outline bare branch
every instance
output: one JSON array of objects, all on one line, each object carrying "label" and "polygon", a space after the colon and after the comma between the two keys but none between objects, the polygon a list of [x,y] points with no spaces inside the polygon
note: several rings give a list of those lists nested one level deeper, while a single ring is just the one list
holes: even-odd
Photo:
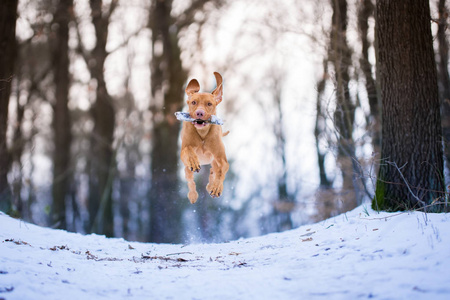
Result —
[{"label": "bare branch", "polygon": [[426,207],[426,203],[418,198],[418,196],[414,194],[410,187],[410,186],[403,174],[401,170],[402,169],[408,164],[406,163],[401,167],[399,168],[395,162],[392,162],[386,161],[386,163],[396,168],[400,175],[404,181],[406,186],[413,197],[424,207]]},{"label": "bare branch", "polygon": [[143,27],[136,30],[136,31],[132,33],[121,43],[113,49],[107,52],[107,56],[108,55],[120,49],[128,44],[131,38],[138,36],[142,30],[147,28],[148,27]]},{"label": "bare branch", "polygon": [[77,36],[78,42],[78,44],[76,48],[76,52],[80,54],[84,60],[87,66],[89,66],[89,60],[91,59],[91,55],[89,51],[83,46],[81,34],[79,27],[79,23],[77,18],[75,16],[74,19]]},{"label": "bare branch", "polygon": [[108,13],[105,17],[105,21],[106,19],[109,24],[109,21],[116,8],[118,7],[118,4],[119,0],[112,0],[110,5],[109,8]]},{"label": "bare branch", "polygon": [[179,30],[190,25],[191,24],[195,21],[195,15],[198,11],[202,11],[204,7],[207,3],[211,3],[217,5],[215,6],[220,6],[225,2],[222,0],[194,0],[190,6],[185,10],[175,22],[176,27],[177,26]]}]

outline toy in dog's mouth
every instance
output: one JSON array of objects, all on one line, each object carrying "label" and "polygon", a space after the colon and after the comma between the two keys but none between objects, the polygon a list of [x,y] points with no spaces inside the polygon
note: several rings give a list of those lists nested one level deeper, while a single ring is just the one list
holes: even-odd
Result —
[{"label": "toy in dog's mouth", "polygon": [[178,120],[183,121],[190,122],[197,128],[202,128],[209,124],[218,125],[223,125],[224,123],[221,119],[214,115],[210,115],[212,116],[208,119],[206,120],[200,119],[194,119],[190,116],[189,112],[175,112],[175,115]]},{"label": "toy in dog's mouth", "polygon": [[202,128],[208,125],[208,124],[205,120],[199,119],[197,119],[193,121],[192,124],[197,128]]}]

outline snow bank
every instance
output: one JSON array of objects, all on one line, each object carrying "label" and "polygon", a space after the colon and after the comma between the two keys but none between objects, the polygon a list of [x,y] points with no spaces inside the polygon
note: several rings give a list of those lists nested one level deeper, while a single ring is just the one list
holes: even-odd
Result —
[{"label": "snow bank", "polygon": [[450,214],[426,214],[418,212],[402,213],[376,213],[363,205],[350,212],[312,225],[304,226],[291,231],[219,244],[201,244],[179,245],[137,243],[95,235],[83,235],[40,227],[0,214],[0,299],[208,299],[353,299],[364,298],[387,299],[450,299]]}]

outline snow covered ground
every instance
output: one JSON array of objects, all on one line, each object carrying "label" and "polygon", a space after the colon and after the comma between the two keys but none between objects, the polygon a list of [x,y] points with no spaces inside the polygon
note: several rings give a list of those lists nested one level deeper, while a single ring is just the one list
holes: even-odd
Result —
[{"label": "snow covered ground", "polygon": [[450,299],[450,214],[426,214],[419,212],[401,213],[377,213],[363,205],[348,213],[311,225],[304,226],[291,231],[219,244],[200,244],[176,245],[129,242],[122,239],[110,239],[96,235],[83,235],[40,227],[0,214],[0,299],[182,299],[362,299],[366,298],[383,299]]}]

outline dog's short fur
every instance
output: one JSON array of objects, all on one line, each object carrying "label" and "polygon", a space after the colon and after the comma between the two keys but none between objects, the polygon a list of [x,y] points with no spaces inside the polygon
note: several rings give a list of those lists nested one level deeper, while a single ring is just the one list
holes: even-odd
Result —
[{"label": "dog's short fur", "polygon": [[[218,197],[223,193],[223,182],[229,167],[222,138],[224,136],[221,126],[199,122],[183,122],[182,135],[181,159],[185,166],[185,176],[188,182],[188,186],[189,190],[188,197],[192,204],[196,202],[198,197],[194,180],[194,172],[199,172],[202,165],[211,164],[211,168],[209,178],[209,182],[206,187],[207,191],[213,198]],[[217,83],[217,88],[211,93],[199,93],[200,85],[196,79],[191,80],[185,90],[188,97],[187,102],[191,118],[199,120],[208,120],[211,116],[216,114],[216,107],[222,100],[222,78],[220,74],[216,72],[214,73]]]}]

